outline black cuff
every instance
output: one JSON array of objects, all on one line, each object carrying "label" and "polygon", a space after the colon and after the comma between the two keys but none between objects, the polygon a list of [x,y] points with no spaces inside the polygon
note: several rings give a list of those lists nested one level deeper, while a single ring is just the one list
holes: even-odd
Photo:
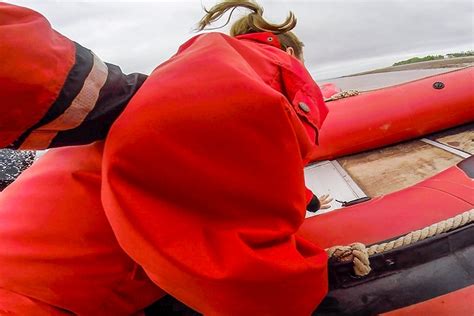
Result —
[{"label": "black cuff", "polygon": [[321,206],[320,203],[320,202],[317,196],[313,194],[313,196],[310,201],[307,205],[306,209],[310,212],[315,212],[319,210]]}]

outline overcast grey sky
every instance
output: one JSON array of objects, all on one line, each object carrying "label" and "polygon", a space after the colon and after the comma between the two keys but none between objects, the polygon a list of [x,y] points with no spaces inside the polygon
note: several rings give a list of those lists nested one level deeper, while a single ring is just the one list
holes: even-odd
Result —
[{"label": "overcast grey sky", "polygon": [[[305,44],[305,58],[307,67],[317,80],[388,66],[397,61],[412,57],[470,50],[474,50],[474,13],[473,0],[279,0],[259,0],[265,10],[264,15],[273,22],[281,22],[290,10],[296,14],[298,22],[295,32]],[[215,4],[216,0],[157,1],[119,1],[37,0],[9,0],[5,2],[22,5],[37,10],[47,17],[58,31],[94,51],[104,60],[119,65],[126,72],[150,72],[174,53],[179,45],[195,34],[193,29],[203,14],[202,5],[209,7]]]}]

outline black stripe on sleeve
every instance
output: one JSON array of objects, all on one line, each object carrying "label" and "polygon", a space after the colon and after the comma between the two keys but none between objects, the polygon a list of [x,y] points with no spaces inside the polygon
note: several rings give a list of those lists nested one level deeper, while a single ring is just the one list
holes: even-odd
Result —
[{"label": "black stripe on sleeve", "polygon": [[50,147],[56,147],[68,145],[77,145],[89,143],[98,140],[104,139],[113,123],[121,113],[130,100],[146,79],[146,75],[136,73],[128,75],[123,74],[121,70],[118,66],[110,64],[106,64],[108,69],[108,76],[106,81],[100,92],[97,102],[93,110],[87,116],[80,126],[73,129],[59,132],[52,142]]},{"label": "black stripe on sleeve", "polygon": [[89,50],[76,43],[75,42],[76,49],[75,58],[75,62],[69,73],[57,98],[40,121],[26,131],[7,148],[17,149],[34,130],[44,125],[49,123],[64,113],[82,89],[85,81],[93,66],[93,55]]}]

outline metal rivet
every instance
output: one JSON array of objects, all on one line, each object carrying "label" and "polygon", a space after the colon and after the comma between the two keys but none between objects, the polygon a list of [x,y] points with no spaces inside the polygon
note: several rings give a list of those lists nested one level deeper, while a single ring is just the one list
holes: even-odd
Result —
[{"label": "metal rivet", "polygon": [[310,112],[310,108],[309,107],[306,103],[302,102],[301,101],[298,105],[303,112],[308,113]]},{"label": "metal rivet", "polygon": [[273,42],[273,38],[272,37],[268,37],[267,40],[271,42],[272,40]]},{"label": "metal rivet", "polygon": [[433,88],[436,89],[443,89],[445,86],[446,85],[442,82],[436,82],[433,84]]}]

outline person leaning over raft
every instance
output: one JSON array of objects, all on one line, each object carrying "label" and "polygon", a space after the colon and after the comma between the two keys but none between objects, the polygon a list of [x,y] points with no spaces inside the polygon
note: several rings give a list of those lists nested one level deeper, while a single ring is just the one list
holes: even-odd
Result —
[{"label": "person leaning over raft", "polygon": [[[307,315],[317,306],[327,291],[326,255],[322,249],[294,235],[304,219],[306,199],[303,171],[327,111],[318,88],[298,58],[302,58],[301,44],[290,30],[297,24],[293,14],[281,25],[268,24],[262,17],[263,10],[251,1],[227,1],[213,7],[201,21],[201,29],[235,7],[244,6],[253,12],[233,24],[231,37],[218,33],[209,33],[196,36],[181,46],[177,54],[156,69],[144,84],[141,75],[124,76],[115,66],[102,63],[99,59],[50,29],[49,24],[38,14],[23,8],[0,3],[0,40],[18,50],[18,34],[28,34],[26,40],[42,40],[46,44],[35,53],[24,47],[23,54],[11,54],[2,48],[0,54],[20,66],[28,58],[39,67],[55,65],[55,69],[36,71],[29,77],[14,67],[2,68],[0,97],[13,105],[4,109],[0,121],[1,145],[19,148],[40,148],[86,143],[103,138],[120,112],[106,139],[91,145],[52,150],[0,195],[0,308],[13,313],[60,315],[71,313],[83,315],[130,314],[138,312],[158,299],[166,292],[201,313],[215,315]],[[27,80],[30,91],[17,98],[21,80]],[[2,25],[17,27],[16,37],[2,30]],[[89,112],[78,111],[85,103]]]}]

